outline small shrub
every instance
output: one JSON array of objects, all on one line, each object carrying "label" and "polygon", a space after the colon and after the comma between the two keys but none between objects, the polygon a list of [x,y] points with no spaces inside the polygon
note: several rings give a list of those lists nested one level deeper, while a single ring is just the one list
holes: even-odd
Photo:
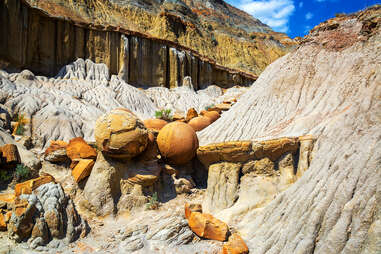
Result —
[{"label": "small shrub", "polygon": [[206,105],[205,110],[209,110],[211,108],[216,107],[214,106],[216,105],[212,104],[207,106]]},{"label": "small shrub", "polygon": [[157,192],[156,192],[151,196],[153,197],[149,197],[149,200],[147,204],[146,205],[146,209],[149,210],[154,210],[158,209],[159,205]]},{"label": "small shrub", "polygon": [[17,178],[22,179],[20,180],[25,180],[29,178],[31,174],[31,173],[30,169],[26,166],[22,164],[18,164],[16,168],[15,174]]},{"label": "small shrub", "polygon": [[249,37],[253,40],[256,39],[256,35],[252,35]]},{"label": "small shrub", "polygon": [[10,175],[8,171],[4,170],[0,170],[0,182],[8,182],[12,177],[12,176],[11,173]]},{"label": "small shrub", "polygon": [[15,119],[17,122],[17,128],[15,132],[16,135],[21,135],[21,137],[24,133],[25,129],[25,119],[23,114],[17,114],[15,118]]},{"label": "small shrub", "polygon": [[160,110],[155,112],[155,117],[159,119],[164,119],[162,120],[170,121],[172,120],[171,109],[163,109],[165,110]]}]

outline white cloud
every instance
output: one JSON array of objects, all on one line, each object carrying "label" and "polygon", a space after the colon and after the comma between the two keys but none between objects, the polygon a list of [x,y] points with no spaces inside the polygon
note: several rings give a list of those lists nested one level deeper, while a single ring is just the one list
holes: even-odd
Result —
[{"label": "white cloud", "polygon": [[241,1],[238,7],[243,10],[249,13],[271,27],[276,31],[283,32],[288,32],[289,28],[288,24],[290,16],[294,13],[295,8],[293,0],[241,0]]},{"label": "white cloud", "polygon": [[305,15],[305,19],[308,20],[312,19],[314,15],[312,14],[314,13],[309,12]]},{"label": "white cloud", "polygon": [[299,2],[299,8],[302,8],[304,4],[304,2]]}]

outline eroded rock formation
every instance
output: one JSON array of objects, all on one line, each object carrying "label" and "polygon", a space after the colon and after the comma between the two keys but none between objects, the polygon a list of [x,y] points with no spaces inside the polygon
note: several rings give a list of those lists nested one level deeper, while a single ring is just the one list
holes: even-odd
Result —
[{"label": "eroded rock formation", "polygon": [[[379,159],[381,155],[380,102],[381,90],[380,5],[366,11],[333,19],[319,25],[304,40],[298,50],[283,57],[272,64],[265,70],[255,84],[231,109],[209,127],[198,133],[201,145],[221,141],[264,139],[286,136],[314,135],[317,139],[312,151],[312,160],[308,163],[299,166],[308,169],[299,180],[285,191],[277,195],[275,199],[262,209],[252,207],[236,212],[233,217],[240,218],[235,224],[253,253],[369,253],[370,249],[376,250],[374,238],[379,222],[380,174]],[[253,199],[247,199],[247,206]]]},{"label": "eroded rock formation", "polygon": [[[97,63],[105,63],[112,74],[118,74],[125,81],[135,86],[146,87],[158,86],[170,88],[182,86],[183,80],[187,75],[191,77],[195,89],[204,88],[215,83],[222,87],[230,87],[236,85],[248,86],[257,78],[253,75],[223,67],[191,50],[172,42],[153,38],[134,32],[111,26],[99,26],[70,19],[70,13],[56,16],[52,8],[47,10],[35,8],[27,1],[9,1],[1,0],[0,5],[2,24],[0,33],[5,35],[0,44],[0,68],[11,70],[21,70],[26,68],[37,74],[42,74],[46,76],[53,76],[65,65],[79,58],[90,59]],[[66,78],[73,68],[69,66],[60,73],[62,77]]]},{"label": "eroded rock formation", "polygon": [[[14,31],[10,35],[14,43],[22,24],[28,24],[34,35],[22,34],[23,38],[29,38],[35,53],[39,52],[52,53],[52,49],[57,49],[57,62],[63,64],[69,63],[61,61],[76,50],[76,57],[87,58],[107,64],[113,73],[121,68],[125,70],[127,76],[129,68],[115,59],[127,57],[122,51],[122,44],[127,42],[120,40],[120,36],[115,33],[103,32],[113,30],[135,34],[145,34],[151,37],[163,39],[172,44],[193,49],[203,55],[224,66],[249,72],[257,75],[270,63],[290,50],[295,42],[282,33],[273,32],[269,27],[245,12],[237,9],[223,1],[217,0],[203,1],[199,0],[175,1],[138,0],[126,1],[92,0],[67,1],[57,0],[37,0],[9,1],[3,0],[0,6],[13,6],[8,15],[1,15],[3,27],[7,32]],[[164,81],[165,77],[150,67],[165,64],[165,55],[169,51],[156,43],[134,37],[129,43],[143,59],[141,69],[137,68],[133,78],[141,78],[142,82],[158,74],[157,84]],[[46,22],[46,18],[33,15],[40,11],[47,16],[61,19],[53,22]],[[163,57],[154,62],[146,62],[149,58],[149,52]],[[43,55],[35,56],[29,55],[25,60],[33,58],[35,64]],[[62,22],[63,19],[82,27],[91,29],[78,29],[72,26],[67,22]],[[32,7],[32,12],[20,6],[20,1]],[[37,45],[51,47],[51,50],[44,49],[36,50]],[[149,69],[155,71],[152,76],[146,73]],[[33,38],[41,40],[43,44],[33,42]],[[209,65],[204,65],[205,70],[210,72]],[[16,20],[22,17],[26,18],[20,23]],[[187,68],[182,65],[180,73]],[[48,58],[53,61],[54,53]],[[139,47],[145,48],[141,51],[137,51]],[[83,49],[85,45],[89,46],[87,50]],[[193,67],[196,62],[191,60]],[[44,63],[45,68],[50,64]],[[175,58],[177,53],[173,51]],[[6,11],[5,7],[0,9]],[[55,41],[50,39],[56,37]],[[184,53],[178,56],[183,57]],[[44,32],[53,32],[48,34]]]}]

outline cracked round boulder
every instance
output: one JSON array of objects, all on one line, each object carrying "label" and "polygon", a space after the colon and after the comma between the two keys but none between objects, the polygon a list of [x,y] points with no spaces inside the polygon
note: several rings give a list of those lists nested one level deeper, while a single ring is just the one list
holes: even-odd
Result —
[{"label": "cracked round boulder", "polygon": [[146,148],[148,141],[148,132],[142,121],[136,117],[133,113],[126,109],[115,109],[110,112],[98,118],[96,122],[95,131],[95,138],[98,149],[107,155],[113,158],[128,159],[132,158],[143,152]]},{"label": "cracked round boulder", "polygon": [[195,156],[198,145],[198,140],[197,136],[195,132],[191,126],[185,123],[179,122],[173,122],[163,127],[160,131],[157,138],[157,142],[161,155],[171,164],[180,165],[185,164],[191,160]]}]

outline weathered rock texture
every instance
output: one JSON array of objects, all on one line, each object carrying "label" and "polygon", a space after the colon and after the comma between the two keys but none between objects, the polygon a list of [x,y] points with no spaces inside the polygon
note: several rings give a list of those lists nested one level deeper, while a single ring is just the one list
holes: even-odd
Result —
[{"label": "weathered rock texture", "polygon": [[[300,146],[300,143],[305,141],[306,137],[298,138],[282,138],[257,142],[251,142],[247,141],[239,142],[229,142],[209,145],[200,147],[197,152],[198,158],[208,170],[207,188],[203,204],[204,210],[215,214],[224,221],[230,223],[238,213],[249,210],[254,207],[257,208],[263,207],[273,200],[277,194],[286,189],[298,179],[307,170],[298,164],[304,165],[309,164],[312,158],[311,154],[313,147],[315,141],[313,137],[308,137],[311,142],[308,148]],[[296,172],[299,167],[305,170],[302,172]]]},{"label": "weathered rock texture", "polygon": [[77,239],[81,236],[85,236],[88,230],[86,222],[79,216],[75,208],[72,200],[65,195],[60,185],[50,182],[39,186],[30,193],[19,196],[8,204],[8,209],[12,210],[7,226],[9,237],[18,242],[27,240],[30,247],[45,251],[50,249],[44,246],[53,240],[58,241],[63,241],[64,245],[70,243]]},{"label": "weathered rock texture", "polygon": [[[141,90],[134,87],[114,75],[110,77],[108,69],[105,64],[95,64],[89,60],[79,59],[73,63],[63,68],[55,78],[48,78],[41,76],[36,76],[29,71],[9,74],[3,71],[0,72],[0,101],[11,115],[23,114],[26,119],[30,119],[26,125],[24,135],[32,137],[35,148],[45,148],[50,145],[50,140],[62,140],[67,142],[76,137],[82,137],[87,141],[94,142],[94,130],[96,118],[116,108],[127,108],[142,120],[153,118],[158,109],[171,109],[173,113],[185,114],[189,108],[194,108],[199,112],[209,105],[219,103],[230,98],[237,98],[248,89],[235,87],[228,89],[224,93],[222,89],[216,86],[210,86],[205,89],[197,91],[186,87],[180,87],[172,89],[157,87]],[[8,141],[2,143],[12,143]]]},{"label": "weathered rock texture", "polygon": [[201,144],[234,140],[248,140],[312,134],[317,137],[312,153],[312,159],[309,164],[302,165],[309,168],[299,180],[262,209],[250,208],[235,212],[236,225],[252,253],[372,253],[380,252],[380,245],[376,245],[375,235],[379,232],[380,192],[381,122],[381,105],[379,99],[381,95],[381,43],[380,18],[381,8],[378,6],[363,12],[330,20],[316,27],[304,41],[298,50],[285,56],[269,66],[262,74],[253,87],[226,113],[219,120],[198,134]]},{"label": "weathered rock texture", "polygon": [[[157,67],[166,65],[166,61],[173,62],[186,60],[188,67],[182,64],[180,69],[175,70],[177,64],[173,65],[174,69],[169,71],[182,73],[184,70],[197,68],[197,60],[191,59],[193,55],[178,55],[175,51],[171,57],[169,47],[151,40],[143,40],[135,35],[144,34],[167,41],[167,45],[191,48],[225,66],[258,74],[270,63],[290,50],[295,43],[284,34],[273,32],[270,28],[248,14],[231,6],[223,1],[217,0],[203,1],[199,0],[175,1],[138,0],[126,1],[95,0],[85,1],[39,0],[11,1],[3,0],[0,4],[2,12],[2,34],[10,36],[8,41],[2,41],[3,45],[8,43],[12,46],[20,46],[16,52],[9,52],[12,60],[23,60],[18,57],[24,57],[24,61],[17,63],[32,63],[42,71],[42,67],[58,68],[48,63],[65,64],[74,59],[70,57],[90,58],[97,62],[105,62],[114,74],[122,69],[124,74],[134,79],[139,77],[139,82],[144,82],[154,78],[155,84],[159,84],[167,79],[164,73],[157,72]],[[122,62],[132,57],[143,61],[133,61],[140,64],[136,72],[129,74],[130,68]],[[152,62],[147,62],[151,53],[161,57]],[[207,72],[213,69],[201,62],[200,68]],[[125,54],[124,45],[136,51],[132,54]],[[121,34],[127,34],[128,40],[121,40]],[[30,52],[25,55],[26,49],[33,49],[34,53]],[[58,18],[58,20],[52,20],[47,17]],[[144,71],[154,70],[150,74]],[[131,65],[133,71],[137,66]],[[33,39],[38,39],[37,44]]]},{"label": "weathered rock texture", "polygon": [[[78,9],[68,3],[62,6],[54,1],[43,3],[37,1],[35,6],[32,1],[8,1],[2,0],[0,4],[2,23],[0,33],[4,35],[4,39],[0,43],[0,68],[6,68],[10,70],[19,70],[27,68],[35,73],[52,76],[65,65],[79,58],[90,59],[97,63],[105,63],[112,74],[119,74],[123,80],[135,86],[149,87],[153,86],[172,87],[182,86],[183,80],[186,76],[191,76],[194,88],[204,88],[215,83],[222,87],[230,87],[236,85],[249,85],[257,78],[253,75],[223,67],[191,50],[172,42],[153,38],[115,26],[106,25],[100,26],[87,22],[74,14]],[[73,7],[71,11],[61,13],[57,12],[60,8],[69,9]],[[86,6],[89,10],[93,10],[92,6]]]}]

